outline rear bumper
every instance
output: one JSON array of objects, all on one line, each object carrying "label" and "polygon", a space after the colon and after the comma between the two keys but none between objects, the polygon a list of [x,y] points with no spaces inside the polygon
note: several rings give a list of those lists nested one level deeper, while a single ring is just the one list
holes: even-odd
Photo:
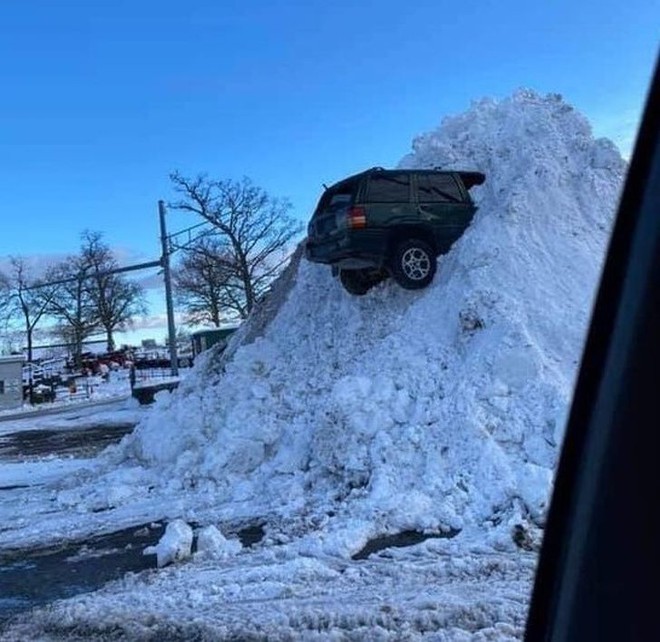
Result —
[{"label": "rear bumper", "polygon": [[327,264],[335,263],[339,260],[349,256],[349,251],[340,240],[321,243],[317,243],[307,240],[305,248],[305,253],[307,260],[318,263]]},{"label": "rear bumper", "polygon": [[305,254],[308,261],[318,263],[338,266],[344,268],[356,269],[370,267],[382,267],[385,259],[382,248],[363,247],[362,244],[356,244],[346,237],[343,237],[320,243],[307,239],[305,247]]}]

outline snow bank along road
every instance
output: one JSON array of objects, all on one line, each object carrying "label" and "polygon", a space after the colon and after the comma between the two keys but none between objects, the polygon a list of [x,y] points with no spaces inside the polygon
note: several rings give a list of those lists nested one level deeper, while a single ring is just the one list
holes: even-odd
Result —
[{"label": "snow bank along road", "polygon": [[[519,639],[538,545],[577,365],[614,211],[626,166],[610,141],[593,139],[588,122],[561,98],[522,91],[503,101],[482,100],[462,115],[445,119],[439,129],[417,138],[401,166],[473,169],[486,173],[486,184],[472,191],[480,207],[470,228],[440,262],[434,283],[422,292],[407,292],[386,281],[362,298],[350,297],[322,266],[294,263],[269,314],[253,316],[234,337],[225,358],[210,354],[199,362],[174,395],[162,397],[133,432],[88,465],[52,483],[43,498],[4,509],[10,526],[0,534],[0,546],[71,539],[156,519],[192,523],[205,545],[183,562],[120,580],[99,591],[33,612],[5,629],[6,639],[25,639],[45,631],[52,636],[152,639],[384,639],[493,640]],[[156,550],[185,558],[192,531],[180,525],[180,539],[162,542]],[[264,538],[249,548],[239,543],[235,533],[246,526],[263,528]],[[376,550],[378,542],[402,543],[415,545]]]}]

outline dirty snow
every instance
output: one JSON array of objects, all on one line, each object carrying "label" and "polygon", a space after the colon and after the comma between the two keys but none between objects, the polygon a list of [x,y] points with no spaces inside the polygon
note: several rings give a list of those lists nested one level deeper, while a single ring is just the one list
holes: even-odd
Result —
[{"label": "dirty snow", "polygon": [[98,592],[62,602],[20,620],[1,638],[8,642],[76,640],[248,640],[272,642],[298,640],[351,640],[358,641],[431,640],[435,642],[511,642],[521,639],[535,556],[528,553],[512,558],[490,554],[457,557],[441,553],[431,547],[421,548],[413,555],[394,555],[357,563],[335,558],[302,557],[286,547],[278,547],[237,556],[219,562],[197,561],[189,566],[163,568],[111,583]]},{"label": "dirty snow", "polygon": [[[303,632],[305,639],[420,639],[428,633],[435,640],[519,640],[535,556],[521,551],[514,541],[521,530],[537,541],[542,526],[589,313],[626,165],[610,141],[593,139],[587,120],[559,97],[520,91],[509,99],[477,101],[465,114],[445,119],[438,129],[417,138],[401,166],[473,169],[486,173],[486,183],[472,192],[480,207],[471,227],[440,262],[434,283],[422,292],[404,291],[388,281],[359,299],[346,294],[327,268],[301,261],[287,297],[252,343],[232,342],[230,361],[211,353],[199,362],[174,395],[163,395],[134,432],[104,454],[93,469],[75,473],[52,487],[56,515],[0,533],[0,544],[47,534],[50,519],[77,536],[87,528],[147,515],[179,519],[200,526],[263,523],[267,536],[254,550],[244,549],[214,561],[199,555],[187,564],[132,578],[33,615],[35,624],[80,634],[121,631],[135,640],[153,633],[228,639],[233,635],[284,640]],[[350,559],[375,538],[413,531],[435,536],[409,549],[388,549],[360,562]],[[30,628],[29,619],[16,627],[16,640]]]}]

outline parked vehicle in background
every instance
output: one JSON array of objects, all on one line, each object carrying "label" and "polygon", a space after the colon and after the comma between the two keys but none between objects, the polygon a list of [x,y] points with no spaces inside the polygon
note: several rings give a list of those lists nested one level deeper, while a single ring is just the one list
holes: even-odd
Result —
[{"label": "parked vehicle in background", "polygon": [[308,226],[306,256],[309,261],[331,265],[347,291],[355,295],[365,294],[372,286],[390,276],[404,289],[422,289],[430,284],[436,272],[437,256],[446,253],[469,225],[477,209],[468,190],[485,182],[485,175],[479,172],[430,170],[388,170],[377,167],[347,178],[327,188],[320,200]]},{"label": "parked vehicle in background", "polygon": [[192,345],[193,357],[196,357],[198,354],[214,345],[221,344],[221,349],[225,349],[230,336],[238,329],[238,325],[233,327],[204,329],[197,331],[192,334]]},{"label": "parked vehicle in background", "polygon": [[56,396],[55,390],[59,386],[63,384],[62,373],[62,360],[45,360],[29,363],[25,363],[22,367],[22,398],[24,401],[28,400],[32,403],[40,403],[54,401]]}]

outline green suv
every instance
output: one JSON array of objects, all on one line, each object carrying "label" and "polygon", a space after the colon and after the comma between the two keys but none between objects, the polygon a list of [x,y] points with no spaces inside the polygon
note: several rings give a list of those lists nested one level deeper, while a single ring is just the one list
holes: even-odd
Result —
[{"label": "green suv", "polygon": [[326,189],[320,200],[309,224],[305,255],[309,261],[331,265],[346,290],[355,295],[365,294],[371,287],[389,276],[405,289],[420,289],[430,285],[436,270],[437,256],[446,253],[469,225],[477,208],[468,193],[471,188],[484,182],[486,176],[479,172],[432,170],[386,170],[382,168],[374,168],[340,181]]}]

